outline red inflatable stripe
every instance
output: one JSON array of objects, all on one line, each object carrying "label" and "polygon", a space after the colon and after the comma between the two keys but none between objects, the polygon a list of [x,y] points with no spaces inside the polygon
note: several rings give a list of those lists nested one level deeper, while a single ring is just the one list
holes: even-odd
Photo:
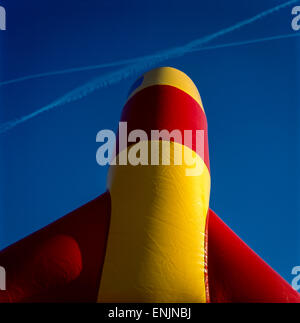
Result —
[{"label": "red inflatable stripe", "polygon": [[[137,129],[141,129],[145,131],[150,139],[151,130],[166,130],[170,131],[177,129],[181,131],[182,135],[184,130],[193,130],[193,138],[192,145],[187,145],[196,152],[196,130],[204,130],[204,156],[200,156],[204,161],[209,170],[209,154],[207,130],[207,121],[204,111],[194,99],[183,91],[175,87],[164,85],[155,85],[146,88],[135,94],[126,104],[121,117],[121,121],[126,121],[128,124],[128,132]],[[118,141],[117,139],[117,152],[119,152]]]}]

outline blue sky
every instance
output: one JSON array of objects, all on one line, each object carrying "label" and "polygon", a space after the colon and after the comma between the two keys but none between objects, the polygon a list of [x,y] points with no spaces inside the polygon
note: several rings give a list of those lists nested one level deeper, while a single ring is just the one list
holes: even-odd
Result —
[{"label": "blue sky", "polygon": [[[300,37],[241,46],[197,52],[161,62],[160,66],[171,66],[181,69],[193,79],[201,94],[208,119],[212,183],[211,206],[227,224],[231,227],[262,257],[290,282],[292,266],[300,265],[299,218],[300,209],[299,194],[299,131]],[[59,0],[45,1],[2,1],[0,3],[7,8],[7,31],[0,33],[0,82],[25,75],[96,64],[107,63],[150,54],[184,44],[227,27],[283,2],[275,0],[253,1],[178,1],[136,1],[98,1],[94,0],[76,1]],[[130,86],[139,75],[138,73],[122,81],[94,92],[82,99],[41,114],[0,136],[0,249],[51,222],[99,195],[105,190],[107,168],[97,165],[95,157],[98,146],[95,140],[97,132],[102,129],[115,129]],[[91,79],[113,71],[117,68],[103,69],[43,78],[0,87],[0,120],[4,122],[31,113]],[[291,29],[291,6],[215,40],[208,45],[247,40],[296,32]]]}]

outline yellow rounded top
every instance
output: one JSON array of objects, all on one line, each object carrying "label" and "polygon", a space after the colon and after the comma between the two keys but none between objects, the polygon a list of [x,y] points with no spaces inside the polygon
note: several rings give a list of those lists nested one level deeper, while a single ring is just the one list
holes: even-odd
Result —
[{"label": "yellow rounded top", "polygon": [[135,95],[138,92],[147,87],[155,85],[166,85],[173,86],[183,91],[189,95],[197,102],[198,102],[203,110],[203,106],[201,98],[197,88],[193,82],[186,74],[179,70],[171,67],[159,67],[161,68],[156,68],[146,73],[135,82],[132,87],[130,91],[128,99]]}]

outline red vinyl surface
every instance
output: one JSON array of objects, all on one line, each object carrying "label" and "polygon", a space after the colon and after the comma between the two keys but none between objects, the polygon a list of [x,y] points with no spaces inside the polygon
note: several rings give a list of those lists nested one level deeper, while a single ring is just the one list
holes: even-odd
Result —
[{"label": "red vinyl surface", "polygon": [[278,274],[255,253],[212,211],[210,209],[208,220],[208,274],[210,298],[210,302],[300,302],[300,295]]},{"label": "red vinyl surface", "polygon": [[0,253],[0,264],[6,269],[7,281],[7,291],[0,291],[0,302],[96,302],[105,253],[110,217],[110,196],[107,192],[55,222],[7,248]]}]

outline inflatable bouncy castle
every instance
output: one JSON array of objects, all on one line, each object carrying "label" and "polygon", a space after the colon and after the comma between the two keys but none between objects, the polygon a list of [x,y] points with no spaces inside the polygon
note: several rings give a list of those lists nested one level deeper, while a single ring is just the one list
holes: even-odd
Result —
[{"label": "inflatable bouncy castle", "polygon": [[[300,302],[300,295],[257,255],[209,208],[210,186],[210,173],[207,122],[201,98],[196,87],[189,77],[174,68],[164,67],[149,71],[136,81],[132,87],[121,116],[121,123],[126,123],[128,139],[119,131],[107,181],[107,191],[99,197],[55,222],[3,250],[0,254],[0,265],[6,269],[6,290],[0,291],[0,302],[120,302],[179,303],[190,302],[197,303],[220,302]],[[136,163],[128,162],[130,156],[135,155]],[[168,152],[169,160],[165,160],[164,149]]]}]

